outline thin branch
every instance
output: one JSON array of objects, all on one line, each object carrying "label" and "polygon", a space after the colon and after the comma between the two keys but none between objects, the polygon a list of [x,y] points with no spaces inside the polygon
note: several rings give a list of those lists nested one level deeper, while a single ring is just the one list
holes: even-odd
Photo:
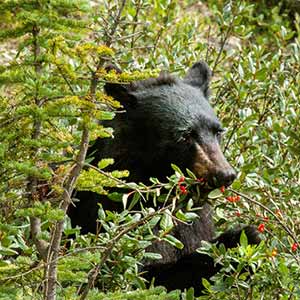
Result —
[{"label": "thin branch", "polygon": [[[46,295],[46,300],[55,300],[56,298],[57,269],[57,258],[59,257],[59,253],[63,230],[64,223],[64,219],[57,222],[51,235],[51,242],[48,253],[48,257],[47,261],[51,261],[50,262],[47,268]],[[76,165],[72,168],[65,187],[60,207],[66,214],[67,210],[71,201],[70,196],[74,190],[75,184],[84,164],[85,159],[89,143],[90,136],[88,126],[84,125],[82,133],[80,148],[78,155],[76,159]]]},{"label": "thin branch", "polygon": [[116,41],[120,41],[130,39],[128,38],[132,38],[141,34],[142,33],[144,32],[142,31],[137,31],[139,32],[135,32],[135,33],[124,36],[123,36],[116,38]]},{"label": "thin branch", "polygon": [[210,45],[210,39],[211,27],[209,24],[207,35],[207,48],[205,57],[205,61],[208,62],[209,51]]},{"label": "thin branch", "polygon": [[175,2],[171,0],[169,3],[169,4],[166,9],[166,16],[164,18],[164,24],[161,25],[160,29],[159,29],[154,42],[153,43],[153,49],[152,53],[154,53],[156,48],[157,48],[163,33],[166,29],[167,28],[167,24],[166,24],[169,17],[170,11],[171,8],[174,3]]},{"label": "thin branch", "polygon": [[134,37],[135,32],[137,27],[139,23],[138,24],[138,19],[141,8],[141,3],[143,3],[139,0],[138,4],[137,4],[135,16],[134,15],[133,21],[132,36],[130,48],[132,49],[134,45],[135,40]]},{"label": "thin branch", "polygon": [[294,234],[282,221],[273,211],[261,203],[255,200],[244,194],[232,189],[228,189],[228,191],[230,191],[242,197],[248,201],[255,204],[259,206],[272,215],[276,220],[282,227],[287,233],[294,241],[295,243],[299,243],[299,242],[297,238]]},{"label": "thin branch", "polygon": [[[212,73],[214,73],[216,68],[220,61],[221,55],[222,54],[227,41],[231,32],[233,28],[233,24],[235,19],[237,15],[236,12],[232,17],[232,18],[223,38],[221,42],[221,46],[216,59],[214,65],[212,69]],[[239,7],[241,3],[241,1],[239,1],[236,6]]]},{"label": "thin branch", "polygon": [[300,262],[297,256],[297,255],[294,254],[291,250],[291,249],[286,246],[282,240],[278,239],[274,233],[270,230],[265,229],[265,230],[274,240],[277,239],[278,243],[288,252],[293,256],[296,261],[297,261],[298,265],[300,265]]},{"label": "thin branch", "polygon": [[117,15],[114,19],[115,22],[114,23],[109,34],[108,33],[108,38],[105,44],[107,45],[105,46],[110,46],[113,40],[113,38],[119,25],[122,12],[123,12],[126,2],[126,0],[122,0],[122,2],[117,14]]}]

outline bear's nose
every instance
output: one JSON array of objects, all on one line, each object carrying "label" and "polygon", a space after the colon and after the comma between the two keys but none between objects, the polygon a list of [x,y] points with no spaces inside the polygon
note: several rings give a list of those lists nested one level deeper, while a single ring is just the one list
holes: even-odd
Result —
[{"label": "bear's nose", "polygon": [[236,175],[236,171],[232,168],[227,169],[218,171],[213,175],[209,178],[208,182],[211,187],[213,187],[217,188],[223,186],[227,187],[230,186],[235,179],[237,174]]}]

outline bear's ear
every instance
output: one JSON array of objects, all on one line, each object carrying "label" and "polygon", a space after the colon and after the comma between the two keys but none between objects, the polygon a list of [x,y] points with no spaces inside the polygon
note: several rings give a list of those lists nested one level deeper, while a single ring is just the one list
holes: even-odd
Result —
[{"label": "bear's ear", "polygon": [[184,79],[183,78],[184,82],[195,87],[197,87],[201,89],[205,97],[209,97],[209,85],[210,79],[212,75],[212,72],[206,63],[202,61],[198,61],[200,62],[195,63],[188,71]]},{"label": "bear's ear", "polygon": [[[104,86],[105,93],[110,96],[111,96],[116,100],[120,102],[124,107],[130,106],[134,106],[137,102],[136,98],[131,94],[130,84],[126,84],[112,83],[107,82]],[[114,69],[117,74],[121,74],[122,72],[119,68],[113,65],[109,65],[104,69],[108,72]]]}]

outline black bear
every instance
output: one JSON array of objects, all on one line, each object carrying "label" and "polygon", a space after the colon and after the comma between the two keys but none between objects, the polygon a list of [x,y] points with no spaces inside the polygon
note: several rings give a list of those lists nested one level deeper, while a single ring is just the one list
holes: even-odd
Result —
[{"label": "black bear", "polygon": [[[105,88],[106,93],[112,96],[122,104],[126,111],[117,115],[110,125],[114,128],[114,139],[98,139],[89,150],[93,157],[92,164],[97,164],[102,158],[113,157],[115,161],[114,168],[122,170],[126,169],[130,171],[129,181],[148,183],[149,177],[154,177],[162,179],[172,174],[171,163],[175,164],[183,170],[187,168],[191,170],[200,178],[205,178],[211,188],[231,185],[237,174],[224,157],[220,147],[222,127],[208,101],[211,72],[206,63],[198,62],[191,67],[183,79],[179,79],[167,74],[161,74],[158,78],[135,82],[127,85],[122,84],[106,83]],[[183,251],[176,249],[165,243],[156,243],[151,246],[151,252],[155,251],[161,254],[163,258],[158,261],[145,263],[146,278],[155,277],[156,285],[164,285],[168,290],[194,287],[197,294],[201,291],[201,277],[208,278],[217,271],[211,258],[196,252],[203,240],[208,241],[222,242],[227,247],[234,247],[238,243],[241,229],[226,232],[214,241],[214,231],[210,206],[206,203],[199,212],[199,218],[190,225],[178,224],[171,233],[184,243]],[[97,204],[100,200],[104,209],[120,211],[122,209],[119,205],[92,192],[78,192],[76,196],[80,201],[75,207],[71,207],[69,213],[73,226],[79,225],[82,229],[82,233],[95,232],[97,213]],[[244,227],[250,243],[258,243],[259,239],[252,226]]]}]

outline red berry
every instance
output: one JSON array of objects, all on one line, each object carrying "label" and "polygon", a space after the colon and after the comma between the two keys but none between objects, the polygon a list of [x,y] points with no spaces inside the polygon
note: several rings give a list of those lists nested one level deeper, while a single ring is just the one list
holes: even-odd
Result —
[{"label": "red berry", "polygon": [[222,186],[220,189],[221,193],[224,193],[225,191],[225,186]]},{"label": "red berry", "polygon": [[185,181],[185,177],[183,176],[182,175],[179,179],[178,184],[179,184]]},{"label": "red berry", "polygon": [[291,248],[291,249],[294,253],[296,251],[298,247],[298,243],[293,243],[293,244]]},{"label": "red berry", "polygon": [[238,210],[236,213],[237,218],[238,217],[242,216],[241,215],[241,214]]},{"label": "red berry", "polygon": [[229,196],[225,198],[230,202],[235,203],[233,202],[238,202],[240,200],[240,196],[239,195],[237,196]]},{"label": "red berry", "polygon": [[262,233],[262,231],[263,233],[265,229],[265,225],[264,224],[260,224],[257,229],[258,229],[258,231]]},{"label": "red berry", "polygon": [[181,185],[180,184],[179,188],[181,192],[181,194],[187,194],[188,191],[187,190],[185,186]]},{"label": "red berry", "polygon": [[277,256],[278,253],[277,248],[274,248],[271,253],[272,258],[273,257]]}]

